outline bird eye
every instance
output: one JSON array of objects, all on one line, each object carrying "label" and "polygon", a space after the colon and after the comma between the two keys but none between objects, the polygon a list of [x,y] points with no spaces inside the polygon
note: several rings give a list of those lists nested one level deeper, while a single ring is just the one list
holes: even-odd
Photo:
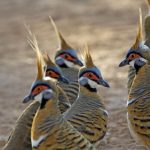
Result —
[{"label": "bird eye", "polygon": [[90,79],[93,75],[92,73],[88,73],[87,75]]},{"label": "bird eye", "polygon": [[65,54],[64,58],[67,59],[69,58],[69,55],[67,54]]},{"label": "bird eye", "polygon": [[69,61],[74,61],[75,59],[75,58],[68,54],[66,54],[64,55],[64,59],[65,59]]},{"label": "bird eye", "polygon": [[142,57],[138,54],[132,54],[128,57],[128,61],[129,59],[130,61],[140,57]]},{"label": "bird eye", "polygon": [[93,80],[99,80],[99,78],[94,74],[90,72],[91,73],[85,73],[83,76]]},{"label": "bird eye", "polygon": [[35,96],[39,94],[44,90],[48,89],[48,86],[42,85],[38,85],[40,86],[35,87],[32,92],[32,96],[33,95]]},{"label": "bird eye", "polygon": [[59,74],[58,74],[53,71],[47,71],[46,74],[46,76],[48,76],[52,78],[58,78],[59,76]]}]

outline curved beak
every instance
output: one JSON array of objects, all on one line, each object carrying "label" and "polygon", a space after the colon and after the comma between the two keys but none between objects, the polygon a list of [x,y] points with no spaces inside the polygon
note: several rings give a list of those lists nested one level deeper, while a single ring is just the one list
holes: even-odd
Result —
[{"label": "curved beak", "polygon": [[98,84],[104,86],[104,87],[108,87],[109,89],[110,86],[106,80],[102,79],[100,79],[99,81],[98,79]]},{"label": "curved beak", "polygon": [[76,64],[82,67],[83,65],[82,61],[78,59],[76,59],[75,62]]},{"label": "curved beak", "polygon": [[31,100],[34,100],[34,97],[31,95],[27,95],[29,96],[25,96],[22,102],[25,103],[26,103]]},{"label": "curved beak", "polygon": [[124,59],[124,60],[120,62],[119,67],[121,67],[125,66],[129,64],[129,61],[126,59]]},{"label": "curved beak", "polygon": [[60,76],[58,79],[58,81],[60,81],[64,83],[69,84],[69,80],[63,76]]}]

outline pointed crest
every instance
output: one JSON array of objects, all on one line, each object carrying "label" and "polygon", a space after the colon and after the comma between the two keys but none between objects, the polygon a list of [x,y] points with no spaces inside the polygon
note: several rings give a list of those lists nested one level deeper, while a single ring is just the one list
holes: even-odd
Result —
[{"label": "pointed crest", "polygon": [[29,35],[27,41],[28,39],[28,42],[32,49],[34,50],[36,54],[37,68],[37,78],[35,79],[39,80],[43,79],[44,75],[43,70],[43,62],[42,55],[39,49],[37,40],[35,36],[31,31],[29,27],[25,28],[27,29]]},{"label": "pointed crest", "polygon": [[143,37],[142,32],[142,13],[140,8],[139,10],[139,18],[138,27],[138,31],[134,45],[133,44],[132,48],[135,49],[139,48],[139,45],[142,41],[142,35]]},{"label": "pointed crest", "polygon": [[59,49],[65,50],[66,49],[71,49],[73,48],[69,45],[68,44],[65,40],[61,33],[59,32],[57,27],[54,21],[50,15],[49,17],[51,22],[54,28],[60,43],[60,45]]},{"label": "pointed crest", "polygon": [[47,65],[52,66],[56,66],[52,61],[49,56],[47,52],[46,51],[43,55],[43,58],[46,64]]},{"label": "pointed crest", "polygon": [[85,66],[88,67],[94,67],[94,64],[92,58],[90,54],[89,49],[87,44],[85,44],[84,57]]}]

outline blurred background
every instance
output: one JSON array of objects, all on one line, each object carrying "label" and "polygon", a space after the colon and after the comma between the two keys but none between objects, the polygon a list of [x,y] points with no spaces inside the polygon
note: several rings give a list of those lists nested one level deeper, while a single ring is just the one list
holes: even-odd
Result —
[{"label": "blurred background", "polygon": [[24,26],[25,23],[30,25],[32,31],[36,34],[41,50],[47,50],[53,60],[58,45],[58,42],[53,28],[49,21],[48,16],[52,16],[56,23],[59,29],[63,34],[65,38],[71,45],[77,49],[82,49],[85,42],[88,42],[95,64],[100,68],[105,79],[110,83],[111,87],[110,89],[100,87],[99,92],[103,97],[109,112],[109,130],[104,140],[102,141],[100,149],[103,150],[144,150],[144,148],[138,144],[134,142],[129,133],[126,120],[126,110],[127,90],[126,86],[127,78],[127,68],[118,68],[118,65],[127,50],[134,42],[137,29],[138,11],[139,7],[142,7],[143,17],[147,14],[148,9],[144,0],[122,0],[118,1],[114,0],[64,0],[65,1],[55,0],[0,0],[0,148],[4,143],[4,139],[6,139],[13,128],[18,117],[22,113],[23,109],[29,104],[22,104],[22,99],[28,92],[32,83],[35,78],[36,69],[35,64],[35,58],[34,53],[26,41],[26,30]]}]

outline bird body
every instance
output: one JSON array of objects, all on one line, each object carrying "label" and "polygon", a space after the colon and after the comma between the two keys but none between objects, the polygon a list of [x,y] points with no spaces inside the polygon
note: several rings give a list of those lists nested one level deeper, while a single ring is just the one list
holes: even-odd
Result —
[{"label": "bird body", "polygon": [[31,127],[33,119],[34,116],[39,106],[39,102],[35,101],[33,102],[24,110],[22,114],[18,119],[16,123],[15,127],[10,136],[3,150],[20,150],[18,149],[25,150],[32,150],[31,143],[30,135],[31,133]]},{"label": "bird body", "polygon": [[78,78],[79,84],[79,92],[78,97],[74,103],[72,104],[71,108],[67,110],[64,114],[64,118],[68,121],[86,138],[92,143],[94,144],[100,141],[104,136],[106,134],[107,128],[108,115],[104,104],[102,99],[99,95],[96,87],[98,84],[102,84],[104,86],[109,87],[108,83],[104,80],[101,74],[99,69],[93,64],[91,56],[88,50],[89,49],[86,49],[84,61],[85,61],[85,66],[80,69]]},{"label": "bird body", "polygon": [[[130,81],[131,85],[130,83],[129,95],[127,105],[127,119],[130,132],[134,139],[141,143],[142,144],[149,150],[150,150],[150,85],[149,87],[150,81],[150,75],[149,77],[150,71],[150,49],[144,43],[143,45],[142,32],[142,17],[141,12],[140,10],[139,17],[138,32],[136,38],[136,40],[134,44],[129,50],[127,54],[125,59],[121,62],[119,66],[121,67],[126,65],[130,65],[131,76]],[[135,70],[135,72],[132,71]]]},{"label": "bird body", "polygon": [[139,141],[143,143],[149,150],[150,148],[150,75],[149,77],[150,71],[150,65],[148,64],[146,64],[140,69],[135,78],[132,86],[130,91],[128,105],[127,109],[128,111],[128,122],[130,130],[133,136]]},{"label": "bird body", "polygon": [[33,150],[55,150],[59,149],[66,150],[79,150],[77,149],[86,150],[93,150],[95,149],[90,143],[87,139],[84,138],[82,134],[78,132],[75,128],[62,117],[62,115],[59,110],[57,102],[58,100],[57,89],[56,87],[52,88],[50,92],[47,90],[43,92],[42,101],[41,99],[41,104],[35,116],[33,121],[32,128],[31,137]]},{"label": "bird body", "polygon": [[[26,108],[25,109],[18,119],[12,132],[4,148],[4,150],[18,150],[21,146],[22,148],[22,150],[30,150],[32,149],[31,144],[31,127],[34,116],[40,104],[36,101],[36,102],[34,101]],[[47,84],[47,80],[50,78],[45,78],[45,76],[43,73],[43,66],[42,61],[43,57],[40,52],[35,37],[33,37],[33,41],[30,41],[32,45],[32,46],[35,51],[37,55],[37,59],[38,63],[37,64],[38,71],[37,78],[40,74],[40,78],[39,78],[34,81],[32,85],[31,92],[24,100],[24,102],[26,102],[31,99],[33,99],[38,95],[46,88],[46,89],[50,86]],[[59,87],[58,88],[58,100],[59,98],[58,105],[61,113],[64,113],[70,106],[69,100],[68,99],[64,91]],[[54,78],[57,80],[55,81],[61,80],[66,81],[62,73],[61,75],[60,73],[59,78]],[[55,67],[57,70],[57,66],[52,64],[51,63],[51,67]],[[52,69],[50,70],[49,68],[49,71],[52,71]],[[54,77],[50,76],[52,80],[52,78]]]},{"label": "bird body", "polygon": [[64,115],[64,118],[68,121],[85,137],[92,143],[95,143],[102,139],[105,135],[107,130],[107,127],[108,115],[104,105],[102,101],[102,98],[96,93],[91,92],[91,93],[85,88],[84,87],[80,87],[80,90],[78,98],[71,107]]},{"label": "bird body", "polygon": [[69,79],[70,83],[69,81],[69,84],[66,84],[62,82],[59,82],[60,87],[63,89],[67,96],[71,104],[73,104],[76,99],[77,99],[79,91],[79,90],[78,75],[77,77],[79,70],[80,69],[74,68],[61,68],[62,71],[66,78]]}]

